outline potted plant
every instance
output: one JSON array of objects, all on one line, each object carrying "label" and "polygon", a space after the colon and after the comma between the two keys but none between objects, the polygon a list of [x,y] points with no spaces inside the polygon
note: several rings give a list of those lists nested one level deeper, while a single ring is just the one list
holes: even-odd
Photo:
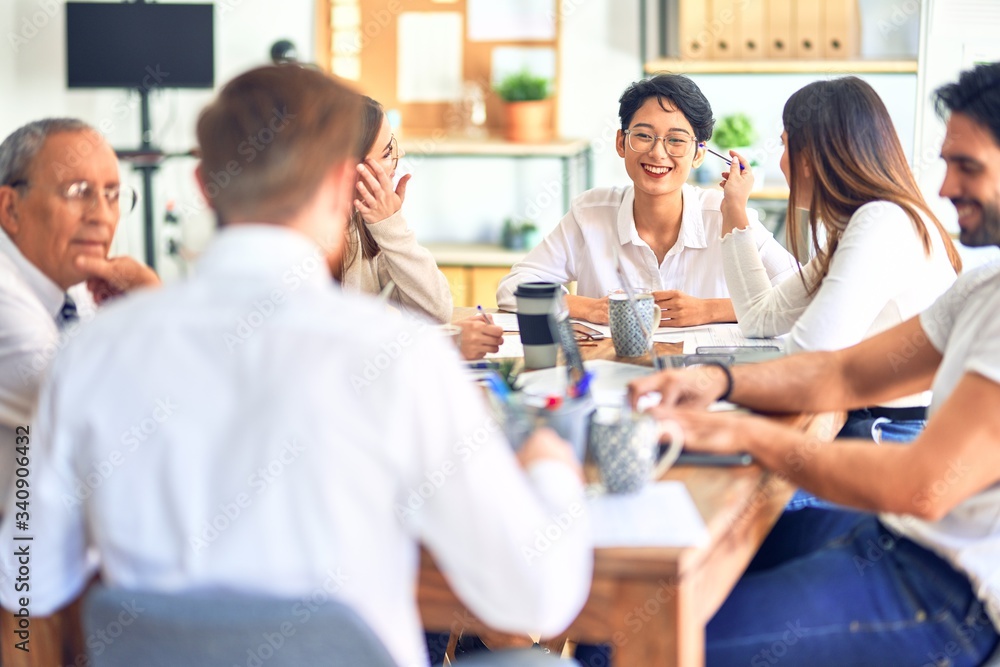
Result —
[{"label": "potted plant", "polygon": [[511,142],[540,143],[552,140],[552,101],[550,97],[550,81],[545,77],[536,75],[525,69],[504,77],[494,89],[504,102],[505,130],[505,138]]},{"label": "potted plant", "polygon": [[512,250],[521,250],[530,249],[537,241],[537,234],[538,228],[532,221],[528,220],[519,221],[508,217],[504,221],[501,233],[501,245],[505,248]]},{"label": "potted plant", "polygon": [[760,189],[763,185],[764,177],[763,171],[759,170],[760,163],[753,154],[751,147],[758,137],[752,121],[748,115],[743,113],[736,113],[721,117],[715,126],[712,136],[712,142],[719,148],[720,152],[728,158],[730,150],[734,150],[748,159],[751,167],[755,169],[755,177],[754,190]]}]

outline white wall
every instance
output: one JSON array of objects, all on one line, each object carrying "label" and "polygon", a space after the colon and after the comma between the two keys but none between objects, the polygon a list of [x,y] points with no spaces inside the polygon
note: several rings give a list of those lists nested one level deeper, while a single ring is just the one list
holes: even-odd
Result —
[{"label": "white wall", "polygon": [[[534,217],[544,232],[554,227],[564,212],[561,198],[562,175],[559,160],[413,159],[409,166],[414,172],[404,212],[421,241],[496,241],[504,217]],[[593,140],[595,183],[601,186],[629,182],[613,146],[619,93],[642,74],[638,48],[638,3],[609,0],[557,0],[562,20],[561,80],[559,122],[563,135]],[[120,91],[69,91],[65,89],[64,6],[56,0],[1,0],[0,5],[0,35],[4,36],[0,60],[0,137],[27,121],[50,115],[75,115],[96,125],[108,118],[113,125],[107,137],[117,148],[138,146],[138,99]],[[243,69],[267,62],[270,45],[280,37],[293,40],[302,54],[313,54],[313,0],[219,0],[216,13],[216,74],[220,84]],[[703,75],[695,77],[712,103],[717,116],[743,110],[754,118],[764,141],[780,134],[780,111],[789,94],[823,74],[809,75]],[[898,56],[911,49],[915,0],[860,0],[865,15],[863,47],[867,56]],[[196,193],[192,177],[193,159],[179,159],[165,165],[156,178],[155,212],[161,218],[167,200],[175,200],[185,214],[184,241],[196,249],[202,247],[214,224]],[[154,141],[167,150],[186,150],[194,145],[194,125],[200,108],[211,98],[211,92],[166,90],[153,97]],[[908,153],[912,152],[918,94],[915,75],[866,75],[888,106]],[[142,256],[141,216],[138,210],[122,226],[116,250]],[[935,58],[956,48],[940,28],[932,34]],[[764,166],[769,178],[781,183],[776,151],[769,155]],[[167,258],[159,266],[167,278],[176,272]],[[938,18],[951,3],[936,0]],[[11,44],[10,35],[27,35],[24,43]],[[963,0],[969,4],[990,5],[994,0]]]},{"label": "white wall", "polygon": [[[96,126],[104,125],[108,139],[115,148],[137,148],[140,140],[138,94],[115,90],[67,90],[65,83],[65,2],[54,0],[1,0],[0,11],[0,117],[0,136],[4,137],[25,122],[49,116],[76,116]],[[283,37],[294,41],[302,54],[313,54],[314,0],[220,0],[215,3],[216,83],[223,83],[245,69],[268,62],[271,43]],[[151,97],[153,143],[168,151],[186,151],[195,145],[194,130],[198,112],[212,98],[212,91],[160,90]],[[167,162],[155,178],[154,211],[159,220],[169,199],[192,213],[185,220],[185,240],[200,247],[214,225],[195,188],[193,177],[194,160],[183,158]],[[141,205],[120,226],[114,251],[143,256]],[[167,279],[177,271],[169,259],[161,259],[159,267]],[[141,181],[123,164],[123,175],[135,188],[141,189]]]},{"label": "white wall", "polygon": [[[939,197],[938,193],[945,173],[944,162],[938,158],[945,131],[944,122],[936,116],[932,103],[934,90],[944,84],[956,81],[961,71],[970,68],[978,60],[1000,61],[1000,43],[996,40],[1000,29],[1000,4],[994,0],[922,0],[922,11],[930,19],[923,24],[919,57],[920,68],[916,125],[916,158],[913,162],[914,171],[926,197],[947,228],[957,231],[957,215],[950,201]],[[973,250],[959,246],[966,268],[1000,257],[1000,252],[994,247]]]}]

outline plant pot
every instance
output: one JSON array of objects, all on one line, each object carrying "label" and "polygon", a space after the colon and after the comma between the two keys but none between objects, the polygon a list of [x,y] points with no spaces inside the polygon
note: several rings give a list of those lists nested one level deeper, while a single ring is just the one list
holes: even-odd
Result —
[{"label": "plant pot", "polygon": [[504,107],[505,129],[505,138],[509,141],[523,143],[542,143],[550,141],[553,135],[552,124],[552,98],[544,100],[515,102],[505,102]]}]

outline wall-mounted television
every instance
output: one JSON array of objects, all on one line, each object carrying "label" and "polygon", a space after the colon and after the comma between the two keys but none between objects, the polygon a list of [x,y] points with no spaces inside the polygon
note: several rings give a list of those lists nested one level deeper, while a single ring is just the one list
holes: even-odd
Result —
[{"label": "wall-mounted television", "polygon": [[210,4],[178,4],[83,2],[66,2],[67,84],[69,88],[212,88],[214,84],[214,7]]}]

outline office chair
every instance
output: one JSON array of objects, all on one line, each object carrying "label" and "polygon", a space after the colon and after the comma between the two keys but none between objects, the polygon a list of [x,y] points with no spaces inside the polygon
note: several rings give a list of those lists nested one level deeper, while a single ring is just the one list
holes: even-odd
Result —
[{"label": "office chair", "polygon": [[[268,667],[300,667],[304,665],[335,667],[397,667],[385,646],[358,614],[342,602],[330,599],[312,609],[296,600],[220,591],[177,594],[154,593],[110,588],[95,584],[87,594],[83,607],[83,624],[91,667],[230,667],[235,664]],[[461,667],[525,667],[567,665],[538,651],[519,651],[476,656],[455,663]]]}]

